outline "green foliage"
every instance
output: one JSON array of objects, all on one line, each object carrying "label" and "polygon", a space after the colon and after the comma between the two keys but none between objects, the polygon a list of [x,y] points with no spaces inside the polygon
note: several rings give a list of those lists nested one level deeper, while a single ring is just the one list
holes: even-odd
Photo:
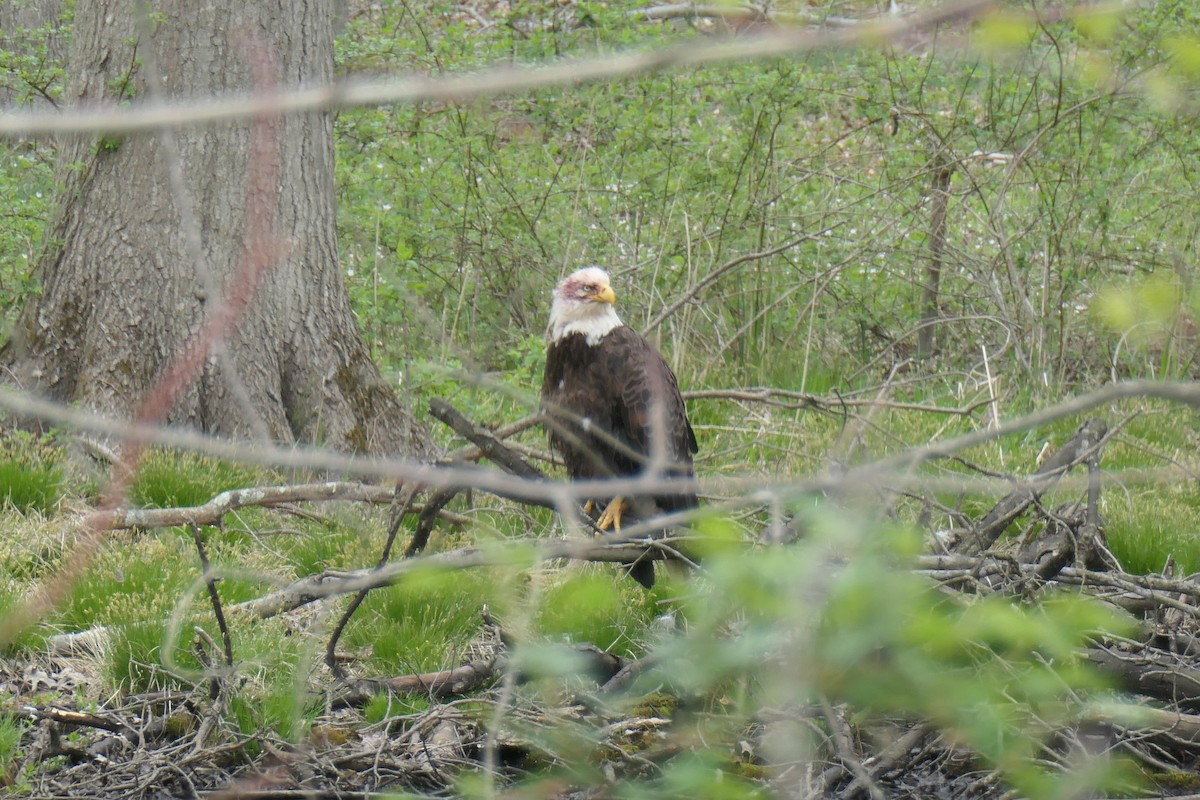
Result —
[{"label": "green foliage", "polygon": [[[757,553],[716,552],[705,560],[707,578],[693,582],[684,604],[688,633],[658,646],[663,668],[645,682],[663,681],[685,695],[709,696],[730,714],[721,727],[729,737],[765,703],[801,706],[821,700],[847,702],[869,714],[931,719],[1005,771],[1014,785],[1034,796],[1054,796],[1054,782],[1072,779],[1043,773],[1038,765],[1038,743],[1080,713],[1106,686],[1076,655],[1079,646],[1098,631],[1124,633],[1126,625],[1098,603],[1074,597],[1055,597],[1031,609],[1004,597],[982,598],[964,607],[953,603],[901,565],[918,543],[913,534],[832,509],[806,518],[807,537],[792,549]],[[730,745],[711,738],[714,759]],[[1111,775],[1092,775],[1100,787]]]},{"label": "green foliage", "polygon": [[[682,353],[683,383],[752,381],[823,393],[875,375],[860,370],[893,340],[908,348],[928,249],[927,177],[937,141],[957,160],[948,236],[955,267],[942,276],[945,295],[955,299],[940,330],[942,356],[954,369],[970,370],[982,344],[994,347],[1008,325],[1034,333],[1030,350],[1004,367],[1057,386],[1106,368],[1084,309],[1097,272],[1114,263],[1153,271],[1162,252],[1188,252],[1191,234],[1174,205],[1194,192],[1187,126],[1163,120],[1138,98],[1096,90],[1069,69],[1068,45],[1088,48],[1113,71],[1142,68],[1157,46],[1170,48],[1185,8],[1132,15],[1135,24],[1118,35],[1113,12],[1091,13],[1039,30],[1024,17],[998,12],[979,23],[976,44],[992,44],[996,58],[950,59],[864,50],[635,76],[617,83],[548,90],[465,105],[356,110],[338,116],[340,224],[350,291],[379,358],[397,367],[432,351],[474,373],[508,371],[514,347],[544,324],[546,289],[565,269],[583,262],[601,262],[621,273],[623,314],[639,327],[680,291],[728,260],[806,234],[799,245],[767,260],[746,262],[700,296],[704,315],[685,305],[658,332],[669,351]],[[693,33],[684,26],[638,24],[630,2],[586,9],[588,28],[522,27],[545,7],[514,9],[516,29],[500,25],[476,32],[460,18],[422,17],[385,5],[352,21],[340,54],[344,68],[470,70],[490,62],[679,42]],[[787,359],[762,359],[761,353],[788,353]]]},{"label": "green foliage", "polygon": [[[36,289],[32,269],[40,248],[44,227],[51,217],[54,194],[53,169],[54,150],[50,143],[27,139],[0,141],[0,340],[4,339],[17,310]],[[64,81],[63,65],[59,60],[70,34],[71,4],[66,2],[60,16],[33,27],[0,30],[0,94],[9,105],[50,107],[59,101]]]},{"label": "green foliage", "polygon": [[64,66],[57,57],[64,52],[71,33],[73,3],[63,3],[57,17],[45,20],[42,24],[29,27],[14,27],[0,31],[0,88],[15,104],[24,105],[43,100],[55,103],[61,95],[65,78]]},{"label": "green foliage", "polygon": [[[373,355],[410,406],[445,394],[481,421],[503,423],[534,408],[548,288],[578,263],[599,262],[615,272],[623,317],[638,329],[728,265],[651,331],[690,388],[757,384],[851,398],[886,397],[958,407],[993,399],[1004,417],[1110,375],[1192,378],[1194,200],[1200,164],[1189,108],[1196,90],[1195,3],[1171,0],[1118,15],[1107,9],[1039,26],[1001,10],[971,29],[978,51],[856,50],[677,70],[471,101],[341,110],[336,117],[339,236],[346,285]],[[527,583],[519,571],[420,573],[367,597],[342,643],[384,674],[455,666],[479,631],[485,603],[526,637],[517,662],[555,680],[579,664],[561,642],[588,641],[632,657],[654,640],[667,667],[650,677],[688,700],[668,709],[701,745],[648,782],[618,785],[615,796],[755,796],[729,746],[764,703],[850,702],[872,716],[925,716],[1003,768],[1021,792],[1048,797],[1056,790],[1035,763],[1042,739],[1106,689],[1072,654],[1090,634],[1122,627],[1089,604],[1065,596],[1028,609],[1000,597],[954,606],[905,569],[916,535],[839,511],[797,512],[805,536],[796,548],[743,554],[742,532],[724,522],[708,523],[703,578],[642,593],[611,566],[545,570]],[[451,73],[677,43],[699,35],[696,23],[645,24],[633,12],[642,4],[513,2],[493,9],[497,24],[479,27],[451,0],[424,4],[379,2],[352,16],[338,50],[340,70]],[[188,532],[115,535],[40,631],[106,626],[114,632],[108,679],[129,691],[204,679],[189,643],[194,624],[216,636]],[[856,432],[845,414],[704,400],[690,405],[703,444],[703,475],[802,476],[989,425],[989,408],[951,419],[880,409]],[[204,532],[229,603],[296,577],[372,563],[382,542],[380,521],[348,513],[280,525],[269,512],[244,511],[233,530]],[[232,702],[242,730],[303,738],[317,709],[309,698],[316,639],[272,623],[240,623],[233,630],[240,687]],[[33,271],[54,192],[50,143],[0,143],[0,308],[6,326],[37,288]],[[70,543],[36,519],[58,508],[63,474],[57,455],[25,451],[0,463],[0,497],[29,513],[0,547],[0,610],[56,569]],[[1185,484],[1105,494],[1110,544],[1127,568],[1154,570],[1172,553],[1181,572],[1200,570],[1196,490]],[[269,473],[206,458],[154,452],[140,465],[130,496],[138,506],[196,505],[227,489],[274,481]],[[944,155],[953,164],[936,361],[908,361],[931,251],[930,174]],[[1197,437],[1178,413],[1132,424],[1106,454],[1107,469],[1190,462]],[[59,96],[62,78],[33,33],[27,43],[0,43],[0,73],[18,100]],[[1068,433],[1076,419],[966,453],[975,463],[1000,473],[1028,473],[1030,445]],[[472,508],[476,523],[452,534],[464,541],[543,533],[550,514]],[[423,710],[426,697],[376,697],[365,710],[370,721]],[[993,498],[953,491],[937,499],[967,514],[985,509]],[[595,732],[579,732],[580,775],[591,769]],[[926,465],[935,477],[962,477],[963,465]],[[668,632],[651,627],[659,613],[679,620]],[[772,256],[746,258],[795,241]]]}]

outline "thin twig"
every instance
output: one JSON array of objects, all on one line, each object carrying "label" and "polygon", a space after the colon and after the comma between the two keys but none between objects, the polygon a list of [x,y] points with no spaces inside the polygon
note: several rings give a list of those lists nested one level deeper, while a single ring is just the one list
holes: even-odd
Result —
[{"label": "thin twig", "polygon": [[431,494],[427,499],[424,508],[419,512],[416,528],[412,538],[404,554],[405,558],[412,558],[422,552],[427,544],[435,523],[445,506],[461,491],[455,487],[450,489],[441,489]]},{"label": "thin twig", "polygon": [[[399,529],[403,519],[410,509],[414,497],[420,487],[413,485],[398,485],[395,490],[396,502],[393,509],[386,540],[376,569],[382,569],[387,563]],[[364,587],[351,601],[331,634],[326,648],[325,663],[337,678],[344,678],[344,672],[336,659],[336,645],[348,622],[365,599],[372,587]]]},{"label": "thin twig", "polygon": [[227,667],[233,667],[233,653],[230,632],[225,617],[216,584],[217,579],[213,574],[205,550],[202,535],[199,526],[193,523],[191,527],[194,542],[196,546],[205,582],[218,626],[222,636],[225,662]]}]

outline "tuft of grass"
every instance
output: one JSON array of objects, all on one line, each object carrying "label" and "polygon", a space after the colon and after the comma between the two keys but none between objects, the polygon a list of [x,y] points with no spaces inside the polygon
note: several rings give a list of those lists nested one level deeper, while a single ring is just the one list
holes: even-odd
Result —
[{"label": "tuft of grass", "polygon": [[112,685],[128,693],[133,693],[164,689],[179,684],[161,667],[161,649],[164,636],[165,624],[159,620],[146,620],[117,626],[112,629],[113,637],[105,672]]},{"label": "tuft of grass", "polygon": [[20,742],[24,727],[23,723],[10,716],[0,716],[0,779],[7,783],[12,779],[10,772],[15,761],[20,752]]},{"label": "tuft of grass", "polygon": [[564,572],[564,579],[547,588],[536,611],[535,628],[547,637],[572,642],[589,642],[607,651],[631,657],[639,652],[641,644],[638,640],[658,611],[656,602],[663,589],[658,586],[651,592],[647,592],[610,565],[585,566],[580,572]]},{"label": "tuft of grass", "polygon": [[17,459],[0,461],[0,505],[10,505],[21,513],[30,513],[49,514],[53,512],[61,496],[62,469],[57,465],[23,463]]},{"label": "tuft of grass", "polygon": [[1128,502],[1106,502],[1106,535],[1110,549],[1127,571],[1137,574],[1160,572],[1169,558],[1174,558],[1176,575],[1200,573],[1200,488],[1191,483],[1172,486],[1157,486],[1152,493],[1140,493]]},{"label": "tuft of grass", "polygon": [[289,741],[298,741],[306,736],[314,721],[323,708],[322,697],[308,693],[305,679],[307,670],[296,668],[296,663],[283,666],[260,699],[261,724],[267,729],[277,731]]},{"label": "tuft of grass", "polygon": [[326,569],[346,569],[372,563],[379,558],[379,547],[377,542],[348,526],[339,526],[332,529],[313,523],[301,526],[300,534],[282,543],[281,548],[297,575],[306,575],[319,573]]},{"label": "tuft of grass", "polygon": [[114,542],[102,548],[90,568],[73,587],[68,599],[59,611],[58,622],[72,627],[85,628],[100,624],[116,624],[147,619],[160,619],[169,616],[176,601],[199,573],[195,557],[184,549],[182,540],[169,538],[155,539],[148,538],[131,542]]},{"label": "tuft of grass", "polygon": [[232,462],[224,461],[201,455],[171,451],[154,451],[143,458],[129,493],[131,503],[143,507],[160,507],[193,506],[204,503],[222,491],[273,482],[275,477],[267,471]]},{"label": "tuft of grass", "polygon": [[495,574],[484,572],[448,572],[431,570],[413,574],[396,586],[372,592],[357,613],[345,636],[345,645],[350,648],[369,648],[373,651],[372,663],[386,672],[419,672],[440,669],[455,665],[469,642],[481,629],[481,610],[485,604],[495,608],[503,591]]},{"label": "tuft of grass", "polygon": [[372,724],[396,717],[418,713],[427,710],[430,704],[430,697],[426,694],[397,694],[382,692],[373,696],[366,704],[363,709],[363,714],[368,723]]}]

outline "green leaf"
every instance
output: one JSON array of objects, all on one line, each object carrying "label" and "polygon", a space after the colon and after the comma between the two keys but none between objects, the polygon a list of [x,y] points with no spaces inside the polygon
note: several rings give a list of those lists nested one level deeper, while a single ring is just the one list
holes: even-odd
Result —
[{"label": "green leaf", "polygon": [[1194,35],[1178,34],[1164,37],[1162,43],[1164,48],[1170,56],[1173,66],[1185,73],[1191,75],[1200,75],[1200,36]]},{"label": "green leaf", "polygon": [[983,17],[980,21],[976,35],[976,40],[982,49],[995,51],[1015,48],[1027,45],[1035,29],[1033,21],[1025,15],[1015,15],[1001,11],[997,11]]},{"label": "green leaf", "polygon": [[1095,42],[1107,42],[1112,39],[1121,17],[1117,10],[1113,9],[1090,13],[1086,13],[1075,19],[1076,28],[1082,36]]}]

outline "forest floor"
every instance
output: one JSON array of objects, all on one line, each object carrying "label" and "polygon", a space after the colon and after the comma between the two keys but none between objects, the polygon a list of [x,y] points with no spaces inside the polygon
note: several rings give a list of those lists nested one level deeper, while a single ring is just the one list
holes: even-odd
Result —
[{"label": "forest floor", "polygon": [[[221,647],[199,627],[192,645],[207,673],[190,686],[108,695],[96,667],[110,646],[103,629],[47,637],[45,650],[0,659],[1,715],[19,721],[20,744],[6,769],[7,796],[37,798],[267,798],[360,797],[381,794],[579,798],[627,796],[633,787],[661,796],[683,796],[685,788],[668,778],[701,753],[708,790],[723,782],[722,796],[989,798],[1015,797],[1011,765],[996,764],[932,715],[863,713],[853,704],[819,694],[791,702],[767,702],[717,734],[725,694],[688,689],[669,630],[632,657],[586,642],[557,644],[573,665],[547,683],[527,659],[514,658],[514,638],[483,608],[474,635],[446,670],[366,677],[352,653],[338,651],[333,663],[314,666],[295,702],[317,710],[291,729],[245,726],[237,699],[253,676],[221,663]],[[1096,469],[1088,501],[1047,510],[1039,501],[1071,468],[1096,465],[1108,429],[1096,420],[1087,422],[1032,475],[977,520],[930,538],[924,553],[909,557],[907,568],[957,603],[970,605],[990,596],[1031,608],[1067,593],[1092,597],[1121,612],[1130,625],[1123,635],[1095,631],[1071,656],[1104,676],[1110,701],[1058,720],[1047,717],[1029,760],[1061,775],[1122,765],[1121,796],[1196,796],[1200,776],[1200,583],[1188,577],[1126,574],[1114,561],[1104,539]],[[273,604],[298,636],[311,624],[313,587],[385,575],[378,570],[322,575],[287,587],[229,614]],[[571,557],[619,562],[634,544],[586,542]],[[766,660],[784,659],[786,631],[778,630]],[[1001,540],[1002,533],[1021,515],[1026,520],[1024,535]],[[462,567],[477,551],[465,550],[438,556]],[[750,638],[753,629],[728,628],[723,639]],[[1021,794],[1036,795],[1026,774]]]}]

